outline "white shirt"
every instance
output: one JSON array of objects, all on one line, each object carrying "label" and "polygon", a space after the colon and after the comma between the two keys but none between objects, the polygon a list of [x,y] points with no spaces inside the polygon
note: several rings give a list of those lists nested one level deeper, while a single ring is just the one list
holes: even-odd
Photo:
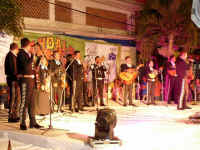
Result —
[{"label": "white shirt", "polygon": [[11,53],[17,57],[17,53],[16,55],[12,50]]},{"label": "white shirt", "polygon": [[132,66],[132,64],[127,64],[127,65],[130,69]]},{"label": "white shirt", "polygon": [[59,60],[55,60],[55,62],[58,66],[59,65],[61,64]]},{"label": "white shirt", "polygon": [[24,49],[24,50],[29,56],[30,58],[31,56],[31,54],[28,50]]},{"label": "white shirt", "polygon": [[171,63],[174,68],[175,64],[172,60],[171,62]]},{"label": "white shirt", "polygon": [[81,61],[78,59],[75,60],[79,63],[77,64],[81,64]]}]

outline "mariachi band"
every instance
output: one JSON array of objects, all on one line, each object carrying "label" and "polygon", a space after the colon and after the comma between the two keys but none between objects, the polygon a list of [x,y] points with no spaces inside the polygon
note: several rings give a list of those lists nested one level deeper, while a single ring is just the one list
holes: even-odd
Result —
[{"label": "mariachi band", "polygon": [[[106,78],[106,74],[109,74],[108,68],[104,65],[104,57],[96,56],[93,64],[83,63],[81,56],[80,51],[75,51],[74,54],[69,54],[65,57],[66,61],[64,64],[62,60],[59,51],[54,51],[53,56],[51,59],[47,57],[39,44],[32,43],[29,39],[23,38],[21,41],[21,50],[15,42],[10,45],[10,51],[7,55],[5,61],[5,73],[7,77],[7,81],[10,91],[9,111],[8,122],[16,122],[20,121],[20,130],[27,130],[26,121],[26,113],[29,113],[30,128],[42,128],[36,121],[35,116],[39,114],[44,115],[55,111],[60,112],[64,112],[64,105],[68,103],[70,111],[75,112],[84,111],[84,106],[105,106],[104,97],[105,90],[108,94],[108,88],[104,90],[108,82]],[[163,92],[165,101],[170,104],[172,99],[177,105],[177,110],[190,109],[187,105],[187,101],[189,93],[189,84],[194,78],[190,61],[188,61],[186,52],[181,52],[180,56],[176,59],[175,55],[170,57],[164,68],[156,68],[155,62],[152,60],[148,61],[146,65],[143,64],[136,66],[132,64],[131,56],[125,57],[125,63],[121,64],[120,68],[119,79],[120,82],[115,82],[118,89],[122,88],[121,93],[119,89],[118,91],[124,107],[125,106],[130,105],[135,106],[134,101],[136,98],[136,87],[139,87],[136,82],[140,83],[143,90],[146,89],[145,98],[143,98],[143,102],[148,105],[152,104],[155,105],[155,101],[157,84],[160,75],[165,71],[165,76],[162,82],[165,87]],[[90,76],[91,79],[87,78]]]}]

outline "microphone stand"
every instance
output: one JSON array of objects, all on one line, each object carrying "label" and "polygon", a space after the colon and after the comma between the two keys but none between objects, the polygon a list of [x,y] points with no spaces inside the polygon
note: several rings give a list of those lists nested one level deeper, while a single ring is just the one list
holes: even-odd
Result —
[{"label": "microphone stand", "polygon": [[98,98],[97,93],[98,95],[97,82],[97,75],[96,70],[97,72],[97,67],[93,68],[95,69],[95,88],[96,92],[95,95],[97,106],[96,110],[98,111],[99,109],[98,102]]},{"label": "microphone stand", "polygon": [[137,85],[137,97],[139,100],[140,102],[140,78],[138,74],[138,78],[137,76],[138,80]]},{"label": "microphone stand", "polygon": [[50,75],[50,122],[48,130],[49,129],[53,129],[52,122],[52,111],[53,107],[52,103],[53,99],[52,86],[52,82],[51,78],[52,78]]},{"label": "microphone stand", "polygon": [[[95,86],[93,86],[92,101],[94,102],[92,102],[94,105],[95,107],[95,101],[97,103],[96,107],[96,111],[100,110],[99,109],[98,102],[97,92],[98,94],[97,85],[97,74],[96,76],[97,72],[96,74],[97,68],[96,64],[92,64],[94,68],[93,69],[91,67],[92,71],[94,69],[94,77],[92,79],[92,84],[94,85],[95,83]],[[94,78],[95,81],[93,81]],[[92,109],[91,112],[93,111]]]},{"label": "microphone stand", "polygon": [[161,70],[160,74],[161,72],[161,96],[163,102],[164,100],[164,87],[163,76],[163,72]]},{"label": "microphone stand", "polygon": [[109,64],[108,71],[107,84],[107,105],[109,105],[108,99],[109,101],[109,94],[108,96],[109,92],[109,84],[110,70],[110,66]]}]

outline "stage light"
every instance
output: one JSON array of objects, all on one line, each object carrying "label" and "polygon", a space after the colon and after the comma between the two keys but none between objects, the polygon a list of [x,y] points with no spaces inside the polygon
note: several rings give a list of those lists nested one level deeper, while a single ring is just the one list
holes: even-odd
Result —
[{"label": "stage light", "polygon": [[191,17],[192,21],[195,23],[198,28],[200,28],[200,1],[198,0],[193,0],[192,8],[192,12]]},{"label": "stage light", "polygon": [[116,127],[117,119],[116,113],[115,110],[106,108],[107,109],[102,109],[97,112],[97,114],[95,126],[95,139],[112,139],[110,140],[114,139],[114,128]]}]

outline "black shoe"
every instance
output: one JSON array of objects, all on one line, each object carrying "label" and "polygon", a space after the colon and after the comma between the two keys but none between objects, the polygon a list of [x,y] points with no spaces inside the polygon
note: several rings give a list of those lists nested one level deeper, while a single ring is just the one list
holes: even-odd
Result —
[{"label": "black shoe", "polygon": [[59,112],[63,113],[65,111],[62,109],[56,111]]},{"label": "black shoe", "polygon": [[85,104],[84,107],[90,107],[90,105],[89,104]]},{"label": "black shoe", "polygon": [[105,106],[105,104],[100,104],[100,106]]},{"label": "black shoe", "polygon": [[131,106],[137,107],[137,105],[133,104],[128,104]]},{"label": "black shoe", "polygon": [[191,107],[187,106],[185,106],[184,109],[193,109]]},{"label": "black shoe", "polygon": [[184,108],[177,108],[177,110],[184,110]]},{"label": "black shoe", "polygon": [[79,112],[79,109],[75,109],[75,112]]},{"label": "black shoe", "polygon": [[8,121],[10,123],[15,123],[19,122],[19,119],[15,118],[17,119],[11,118],[9,118]]},{"label": "black shoe", "polygon": [[22,124],[20,124],[20,129],[23,130],[27,130],[27,126]]},{"label": "black shoe", "polygon": [[34,128],[39,129],[43,127],[44,126],[40,126],[40,125],[36,123],[37,124],[30,124],[30,128]]},{"label": "black shoe", "polygon": [[82,108],[78,110],[83,111],[88,111]]},{"label": "black shoe", "polygon": [[126,104],[122,105],[125,107],[128,105]]}]

